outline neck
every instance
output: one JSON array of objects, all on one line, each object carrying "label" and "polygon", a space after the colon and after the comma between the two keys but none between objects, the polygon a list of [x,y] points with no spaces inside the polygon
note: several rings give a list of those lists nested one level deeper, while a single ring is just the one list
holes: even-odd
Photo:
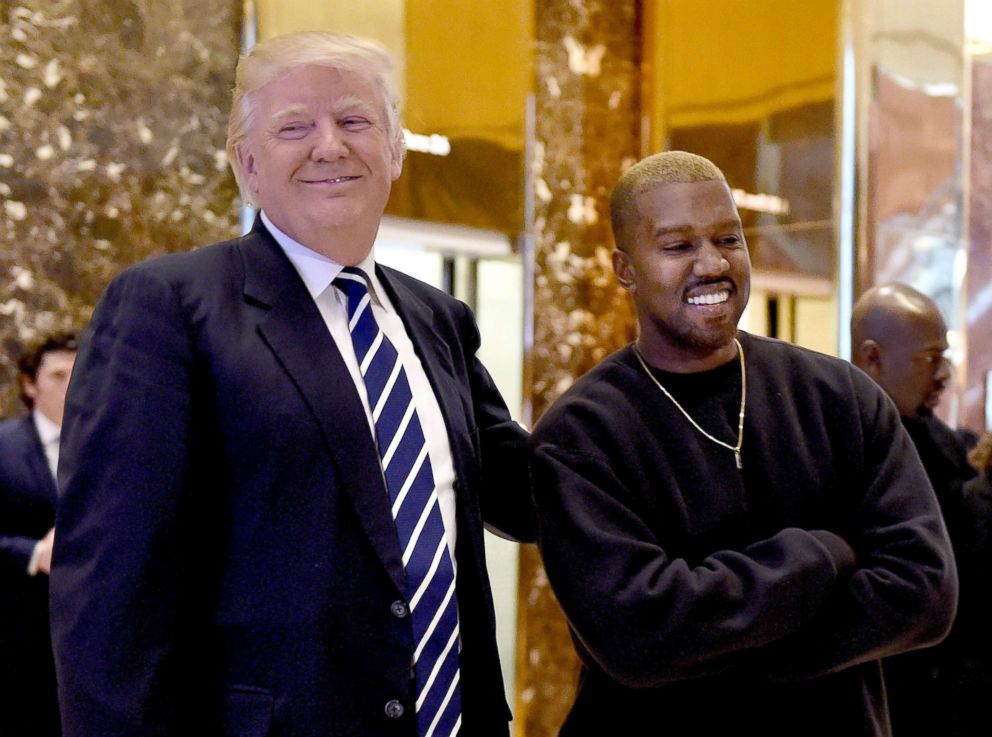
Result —
[{"label": "neck", "polygon": [[667,341],[654,339],[642,331],[636,342],[637,349],[647,362],[653,367],[674,373],[696,373],[717,368],[737,358],[737,348],[733,337],[725,344],[716,348],[696,348],[673,344]]},{"label": "neck", "polygon": [[348,226],[341,226],[331,229],[317,230],[309,229],[300,233],[295,229],[286,227],[265,213],[270,222],[283,233],[305,247],[330,259],[344,266],[356,266],[371,252],[378,230],[379,223],[369,224],[356,224]]}]

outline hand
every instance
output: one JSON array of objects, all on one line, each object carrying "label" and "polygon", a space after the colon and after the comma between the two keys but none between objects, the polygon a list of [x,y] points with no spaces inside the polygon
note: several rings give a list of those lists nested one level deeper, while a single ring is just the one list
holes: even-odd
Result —
[{"label": "hand", "polygon": [[50,574],[53,547],[54,543],[55,529],[51,528],[42,539],[38,541],[36,548],[38,552],[38,564],[37,571],[46,575]]}]

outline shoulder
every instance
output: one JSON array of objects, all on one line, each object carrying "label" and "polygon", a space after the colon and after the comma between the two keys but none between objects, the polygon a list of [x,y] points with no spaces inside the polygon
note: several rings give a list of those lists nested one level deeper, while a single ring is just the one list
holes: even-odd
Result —
[{"label": "shoulder", "polygon": [[607,357],[581,377],[554,402],[537,423],[533,432],[533,439],[538,443],[549,438],[581,428],[583,433],[596,433],[597,429],[607,434],[615,434],[616,427],[623,419],[635,416],[633,408],[640,393],[639,389],[645,378],[636,371],[632,347],[628,345]]},{"label": "shoulder", "polygon": [[7,444],[14,442],[19,442],[28,436],[28,429],[25,423],[30,420],[30,415],[27,416],[14,418],[0,421],[0,443]]},{"label": "shoulder", "polygon": [[471,312],[466,304],[445,292],[423,281],[396,269],[380,264],[376,264],[379,275],[394,291],[405,291],[410,293],[418,299],[435,309],[439,309],[458,314]]},{"label": "shoulder", "polygon": [[0,463],[1,475],[7,476],[9,469],[23,463],[26,456],[32,452],[31,448],[35,445],[33,423],[30,415],[0,421]]},{"label": "shoulder", "polygon": [[867,375],[848,361],[776,339],[753,335],[741,332],[741,337],[749,369],[754,368],[753,373],[766,377],[773,382],[805,387],[809,390],[834,395],[854,397],[864,395],[874,398],[882,396],[881,390]]},{"label": "shoulder", "polygon": [[[124,270],[111,281],[101,297],[95,315],[101,317],[113,314],[116,322],[123,320],[138,324],[164,315],[201,312],[212,315],[223,304],[240,304],[246,281],[246,266],[252,252],[267,248],[264,243],[255,243],[259,238],[257,234],[251,233],[243,237],[196,248],[190,251],[159,255],[133,265]],[[256,271],[273,273],[264,263]]]},{"label": "shoulder", "polygon": [[740,332],[740,337],[748,361],[756,361],[790,370],[799,367],[828,375],[834,373],[846,374],[851,365],[841,359],[777,339]]},{"label": "shoulder", "polygon": [[209,283],[216,279],[218,275],[236,268],[240,271],[240,263],[243,259],[243,250],[250,245],[255,238],[254,233],[242,237],[196,248],[189,251],[172,253],[155,256],[125,269],[115,280],[141,279],[156,280],[175,284],[200,282]]}]

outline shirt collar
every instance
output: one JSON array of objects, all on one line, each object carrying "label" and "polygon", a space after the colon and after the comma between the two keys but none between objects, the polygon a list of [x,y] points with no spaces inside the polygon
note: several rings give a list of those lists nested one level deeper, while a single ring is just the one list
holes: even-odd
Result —
[{"label": "shirt collar", "polygon": [[35,426],[42,444],[45,445],[58,441],[60,436],[60,427],[48,418],[41,412],[36,409],[32,413]]},{"label": "shirt collar", "polygon": [[[340,273],[345,266],[300,243],[274,225],[263,210],[260,215],[262,222],[296,268],[312,298],[316,298],[326,291],[328,287]],[[378,304],[383,304],[383,289],[375,272],[374,246],[357,266],[367,274],[371,283],[369,290],[372,298]]]}]

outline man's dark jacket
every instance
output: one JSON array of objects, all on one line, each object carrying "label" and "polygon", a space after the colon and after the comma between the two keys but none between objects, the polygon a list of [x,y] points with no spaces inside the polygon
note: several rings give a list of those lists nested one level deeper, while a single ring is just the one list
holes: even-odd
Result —
[{"label": "man's dark jacket", "polygon": [[43,574],[29,576],[28,567],[35,545],[55,523],[56,487],[33,418],[29,415],[0,423],[0,737],[19,737],[23,735],[46,737],[60,734],[53,662],[48,627],[48,577]]},{"label": "man's dark jacket", "polygon": [[[362,402],[317,307],[288,258],[259,224],[244,238],[144,263],[118,276],[101,299],[78,353],[67,403],[60,474],[64,486],[52,579],[52,622],[66,737],[233,735],[412,737],[415,733],[412,629],[406,612],[403,563],[378,457]],[[460,617],[463,733],[506,736],[508,716],[494,636],[494,615],[483,550],[483,521],[522,539],[534,536],[522,430],[511,418],[490,377],[475,356],[480,336],[467,306],[410,277],[380,266],[378,273],[421,359],[445,418],[457,480],[457,594]]]}]

